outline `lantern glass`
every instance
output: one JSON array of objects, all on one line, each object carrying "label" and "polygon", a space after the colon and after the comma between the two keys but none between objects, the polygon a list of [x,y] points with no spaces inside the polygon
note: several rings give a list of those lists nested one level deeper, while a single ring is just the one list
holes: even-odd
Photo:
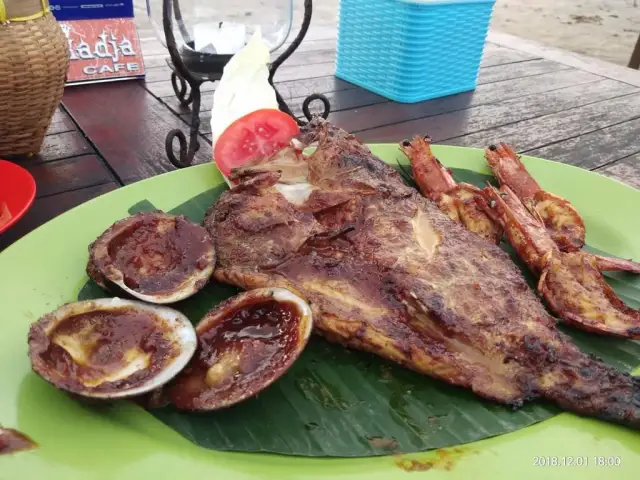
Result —
[{"label": "lantern glass", "polygon": [[280,47],[286,40],[291,30],[292,20],[293,0],[146,0],[147,13],[157,36],[165,47],[167,46],[163,27],[163,1],[171,1],[172,19],[172,27],[179,52],[210,54],[219,55],[232,55],[241,49],[259,27],[264,40],[272,52]]}]

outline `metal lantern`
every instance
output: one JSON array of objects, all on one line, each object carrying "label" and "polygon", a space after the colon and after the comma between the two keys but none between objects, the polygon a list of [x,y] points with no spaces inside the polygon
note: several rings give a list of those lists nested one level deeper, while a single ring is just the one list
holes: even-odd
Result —
[{"label": "metal lantern", "polygon": [[[185,0],[186,7],[181,5],[179,0],[147,0],[147,13],[163,45],[168,49],[170,57],[167,62],[172,71],[171,78],[172,88],[182,105],[191,105],[191,124],[189,140],[180,129],[171,130],[166,137],[165,146],[168,159],[178,168],[190,166],[199,147],[198,134],[200,123],[201,94],[200,88],[203,82],[220,80],[225,66],[235,53],[241,50],[259,26],[264,40],[272,52],[283,46],[291,31],[293,11],[293,0],[266,0],[258,2],[262,5],[259,13],[250,9],[257,4],[256,0],[228,2],[206,2],[202,0]],[[269,81],[273,87],[274,73],[298,47],[307,33],[312,15],[312,0],[304,0],[304,16],[300,30],[295,38],[269,66]],[[316,99],[323,103],[322,117],[327,118],[330,110],[329,100],[324,95],[312,94],[303,101],[303,111],[307,120],[311,119],[309,104]],[[280,109],[295,118],[301,126],[305,122],[296,118],[276,88],[276,96]],[[172,146],[177,137],[179,145],[179,153],[177,158]]]}]

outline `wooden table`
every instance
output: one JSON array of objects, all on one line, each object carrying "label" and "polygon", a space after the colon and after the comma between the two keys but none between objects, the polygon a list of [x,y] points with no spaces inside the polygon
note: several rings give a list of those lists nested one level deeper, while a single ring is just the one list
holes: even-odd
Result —
[{"label": "wooden table", "polygon": [[[300,115],[303,97],[315,92],[327,94],[333,105],[330,120],[368,142],[397,142],[414,134],[428,134],[438,143],[481,147],[500,140],[513,143],[519,152],[563,162],[613,176],[640,189],[640,72],[582,56],[541,46],[512,36],[490,32],[476,91],[414,104],[397,104],[334,77],[335,29],[321,28],[311,31],[299,49],[277,72],[278,89]],[[143,44],[148,73],[146,82],[132,81],[68,88],[47,135],[41,154],[22,163],[35,176],[38,187],[37,199],[27,215],[0,238],[0,250],[46,221],[92,198],[120,187],[174,169],[165,156],[164,139],[169,130],[178,127],[187,131],[188,110],[180,106],[173,93],[164,59],[166,54],[160,44],[150,39]],[[214,84],[203,85],[202,138],[209,140],[209,115]],[[196,164],[211,160],[211,143],[202,140]]]}]

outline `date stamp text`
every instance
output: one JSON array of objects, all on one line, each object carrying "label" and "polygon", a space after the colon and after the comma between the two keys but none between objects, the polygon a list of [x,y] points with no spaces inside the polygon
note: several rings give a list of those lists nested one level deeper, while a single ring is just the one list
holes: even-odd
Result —
[{"label": "date stamp text", "polygon": [[622,465],[621,457],[617,456],[533,456],[533,466],[538,467],[601,467],[605,468],[612,467],[618,467]]}]

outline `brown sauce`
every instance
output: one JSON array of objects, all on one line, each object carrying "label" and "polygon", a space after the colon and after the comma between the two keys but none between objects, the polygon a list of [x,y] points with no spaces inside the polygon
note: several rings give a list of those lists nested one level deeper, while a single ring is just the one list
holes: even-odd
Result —
[{"label": "brown sauce", "polygon": [[448,449],[440,449],[436,450],[437,458],[427,461],[423,461],[406,458],[401,458],[396,461],[396,465],[400,468],[408,472],[423,471],[427,471],[433,469],[448,471],[451,471],[466,453],[477,453],[463,448],[455,447]]},{"label": "brown sauce", "polygon": [[[178,348],[168,337],[169,326],[151,313],[130,308],[89,312],[70,317],[60,324],[50,333],[48,346],[39,355],[49,373],[53,375],[58,386],[73,391],[86,391],[107,392],[134,387],[154,376],[174,357],[179,353]],[[146,357],[142,368],[126,376],[119,378],[112,377],[132,360],[125,358],[126,354]],[[78,363],[69,352],[77,349],[80,345],[83,361]],[[114,380],[98,383],[104,378],[109,376]],[[61,344],[72,344],[64,349]]]},{"label": "brown sauce", "polygon": [[0,455],[5,455],[19,452],[33,449],[37,447],[38,445],[26,435],[13,429],[8,429],[0,428]]},{"label": "brown sauce", "polygon": [[144,294],[163,293],[182,283],[186,277],[196,269],[202,270],[209,264],[202,258],[211,247],[211,243],[204,229],[181,218],[166,218],[151,214],[143,216],[111,241],[108,248],[110,260],[123,274],[125,284],[130,288]]},{"label": "brown sauce", "polygon": [[197,351],[191,363],[173,384],[169,393],[173,404],[183,409],[205,409],[228,404],[252,394],[261,389],[264,385],[278,376],[296,350],[298,342],[298,312],[294,303],[272,300],[261,300],[235,310],[207,331],[199,335]]}]

